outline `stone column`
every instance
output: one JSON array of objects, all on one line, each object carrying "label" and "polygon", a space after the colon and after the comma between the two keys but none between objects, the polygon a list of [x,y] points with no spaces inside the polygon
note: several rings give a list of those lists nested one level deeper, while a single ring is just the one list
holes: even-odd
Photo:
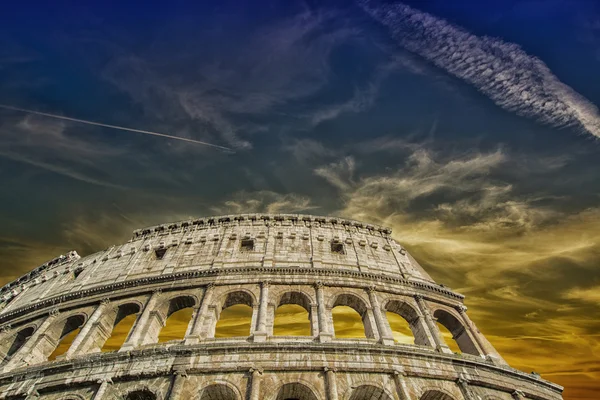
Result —
[{"label": "stone column", "polygon": [[3,371],[7,371],[17,366],[21,363],[25,363],[29,365],[44,361],[44,358],[50,354],[45,354],[39,349],[48,347],[46,346],[40,346],[41,342],[48,339],[47,331],[57,319],[59,314],[59,310],[55,309],[50,312],[48,317],[44,320],[40,326],[29,339],[4,367]]},{"label": "stone column", "polygon": [[131,330],[131,334],[127,340],[122,346],[119,352],[130,351],[144,343],[144,339],[147,332],[147,327],[158,302],[160,300],[161,294],[160,290],[156,290],[151,295],[145,305],[142,313],[138,317],[134,325]]},{"label": "stone column", "polygon": [[512,394],[513,398],[516,400],[526,400],[525,393],[519,390],[515,390]]},{"label": "stone column", "polygon": [[333,335],[329,328],[328,320],[326,311],[326,307],[324,297],[323,286],[322,282],[318,282],[313,286],[315,286],[317,301],[318,310],[319,332],[319,342],[325,342],[330,341]]},{"label": "stone column", "polygon": [[249,400],[260,400],[260,385],[261,377],[263,373],[262,369],[255,368],[251,368],[249,372],[250,372],[251,376],[251,380],[250,393],[248,397]]},{"label": "stone column", "polygon": [[422,296],[416,295],[415,297],[417,304],[429,330],[434,341],[436,350],[442,352],[451,354],[453,353],[446,344],[437,326],[435,321],[431,315],[429,309]]},{"label": "stone column", "polygon": [[254,333],[254,341],[258,342],[262,342],[266,340],[267,335],[267,331],[266,327],[268,310],[268,296],[270,283],[269,281],[265,281],[261,283],[260,305],[259,303],[257,330]]},{"label": "stone column", "polygon": [[208,312],[209,308],[212,304],[212,300],[215,288],[215,284],[211,283],[205,287],[201,302],[198,308],[194,313],[194,318],[188,334],[184,340],[184,344],[195,344],[207,337],[207,325],[210,325],[210,321],[211,317]]},{"label": "stone column", "polygon": [[173,381],[168,395],[166,400],[177,400],[181,398],[181,394],[183,390],[184,385],[187,378],[187,371],[184,369],[175,369],[174,374]]},{"label": "stone column", "polygon": [[87,345],[90,341],[94,341],[97,331],[99,321],[104,316],[107,309],[110,305],[110,299],[103,299],[91,316],[82,328],[80,332],[75,339],[66,353],[65,358],[69,359],[80,354],[85,353],[89,346]]},{"label": "stone column", "polygon": [[463,305],[458,305],[457,309],[463,320],[465,326],[470,332],[479,346],[483,353],[486,358],[499,365],[508,365],[506,362],[491,344],[480,332],[472,321],[471,321],[466,312],[467,311],[467,307]]},{"label": "stone column", "polygon": [[369,298],[375,319],[377,329],[379,333],[379,340],[382,344],[389,345],[394,345],[394,340],[391,331],[388,331],[388,326],[384,318],[377,296],[375,286],[368,287]]},{"label": "stone column", "polygon": [[96,400],[102,400],[110,384],[112,384],[112,380],[110,378],[106,379],[102,379],[98,381],[99,386],[96,392],[91,399]]},{"label": "stone column", "polygon": [[338,396],[337,387],[336,381],[335,370],[325,366],[326,383],[327,393],[327,400],[338,400]]},{"label": "stone column", "polygon": [[465,379],[461,377],[459,377],[456,382],[458,387],[459,387],[462,394],[465,400],[476,400],[469,387],[468,381]]},{"label": "stone column", "polygon": [[405,372],[402,370],[397,370],[393,372],[393,377],[396,388],[397,393],[400,400],[411,400],[405,383]]}]

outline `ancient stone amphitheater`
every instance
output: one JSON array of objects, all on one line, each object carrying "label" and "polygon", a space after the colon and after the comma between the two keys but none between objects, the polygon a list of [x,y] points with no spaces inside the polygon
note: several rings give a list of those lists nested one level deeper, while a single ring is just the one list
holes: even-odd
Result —
[{"label": "ancient stone amphitheater", "polygon": [[[0,394],[1,399],[92,399],[287,400],[458,400],[561,399],[562,388],[535,375],[510,368],[468,317],[462,295],[434,282],[402,246],[390,238],[391,230],[350,220],[304,215],[245,214],[197,219],[137,230],[130,242],[81,258],[74,252],[50,261],[1,289],[0,334],[1,369]],[[284,304],[297,304],[308,311],[311,330],[310,336],[273,336],[274,311]],[[253,308],[250,336],[215,338],[215,328],[222,310],[240,303]],[[333,327],[332,308],[340,305],[349,306],[361,314],[366,339],[337,338]],[[194,309],[184,339],[158,344],[158,335],[170,314],[185,308]],[[127,316],[135,316],[135,322],[119,351],[100,352],[116,324]],[[387,317],[390,311],[407,320],[414,337],[414,344],[395,343]],[[75,330],[79,331],[67,352],[50,362],[49,358],[63,337]],[[438,328],[438,323],[448,328],[461,351],[451,352]]]}]

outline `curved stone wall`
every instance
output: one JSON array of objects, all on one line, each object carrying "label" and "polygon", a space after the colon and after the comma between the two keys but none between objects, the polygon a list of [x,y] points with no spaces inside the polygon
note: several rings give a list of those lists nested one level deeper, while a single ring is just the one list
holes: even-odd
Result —
[{"label": "curved stone wall", "polygon": [[[80,259],[75,251],[43,265],[0,290],[3,302],[0,314],[0,398],[7,399],[216,399],[423,400],[560,399],[562,388],[533,375],[511,369],[470,320],[463,304],[463,296],[435,283],[401,245],[392,240],[388,229],[333,218],[293,215],[238,215],[193,220],[136,231],[129,242]],[[296,304],[309,312],[310,336],[273,336],[274,311],[284,304]],[[215,328],[222,309],[241,303],[253,308],[250,335],[242,337],[215,338]],[[362,316],[366,339],[336,339],[331,310],[340,305],[351,307]],[[159,334],[170,314],[185,308],[194,310],[183,340],[158,343]],[[119,320],[134,315],[136,321],[119,351],[104,353],[100,351]],[[396,313],[407,321],[414,336],[414,345],[396,344],[385,312]],[[63,337],[79,328],[79,332],[66,353],[51,362],[47,360]],[[437,327],[438,322],[450,330],[462,353],[452,353]]]}]

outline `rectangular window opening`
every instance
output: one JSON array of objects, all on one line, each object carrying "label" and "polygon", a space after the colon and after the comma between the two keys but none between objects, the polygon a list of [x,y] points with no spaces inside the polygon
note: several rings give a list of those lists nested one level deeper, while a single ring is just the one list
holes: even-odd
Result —
[{"label": "rectangular window opening", "polygon": [[164,248],[159,248],[155,249],[155,253],[156,257],[157,260],[161,260],[163,259],[165,254],[167,250],[167,248],[166,248],[162,247]]},{"label": "rectangular window opening", "polygon": [[337,254],[345,254],[344,247],[343,243],[334,241],[335,242],[331,242],[331,252]]},{"label": "rectangular window opening", "polygon": [[254,240],[252,239],[243,239],[241,242],[241,250],[244,251],[253,251],[254,249]]}]

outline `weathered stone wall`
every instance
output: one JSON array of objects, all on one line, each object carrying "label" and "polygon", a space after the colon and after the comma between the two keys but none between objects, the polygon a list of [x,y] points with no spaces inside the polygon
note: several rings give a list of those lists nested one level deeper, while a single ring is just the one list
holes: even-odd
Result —
[{"label": "weathered stone wall", "polygon": [[[560,399],[562,387],[510,368],[467,316],[462,296],[434,283],[401,246],[390,238],[390,230],[337,219],[287,215],[246,215],[197,220],[137,231],[130,242],[81,259],[74,253],[40,267],[0,291],[4,304],[0,317],[0,399],[23,398],[29,399],[176,399],[359,400],[418,399],[423,400]],[[311,336],[273,336],[274,311],[282,304],[296,304],[309,311]],[[253,308],[249,337],[214,338],[215,326],[223,308],[242,303]],[[350,306],[362,316],[367,339],[336,339],[331,310],[338,305]],[[158,336],[169,315],[182,308],[194,309],[183,340],[158,344]],[[120,351],[102,354],[100,350],[119,320],[131,313],[138,317]],[[395,344],[386,314],[389,310],[408,320],[415,339],[415,345]],[[66,354],[51,362],[46,360],[63,336],[76,328],[82,328]],[[451,331],[463,354],[454,354],[444,341],[435,321],[442,323]]]}]

